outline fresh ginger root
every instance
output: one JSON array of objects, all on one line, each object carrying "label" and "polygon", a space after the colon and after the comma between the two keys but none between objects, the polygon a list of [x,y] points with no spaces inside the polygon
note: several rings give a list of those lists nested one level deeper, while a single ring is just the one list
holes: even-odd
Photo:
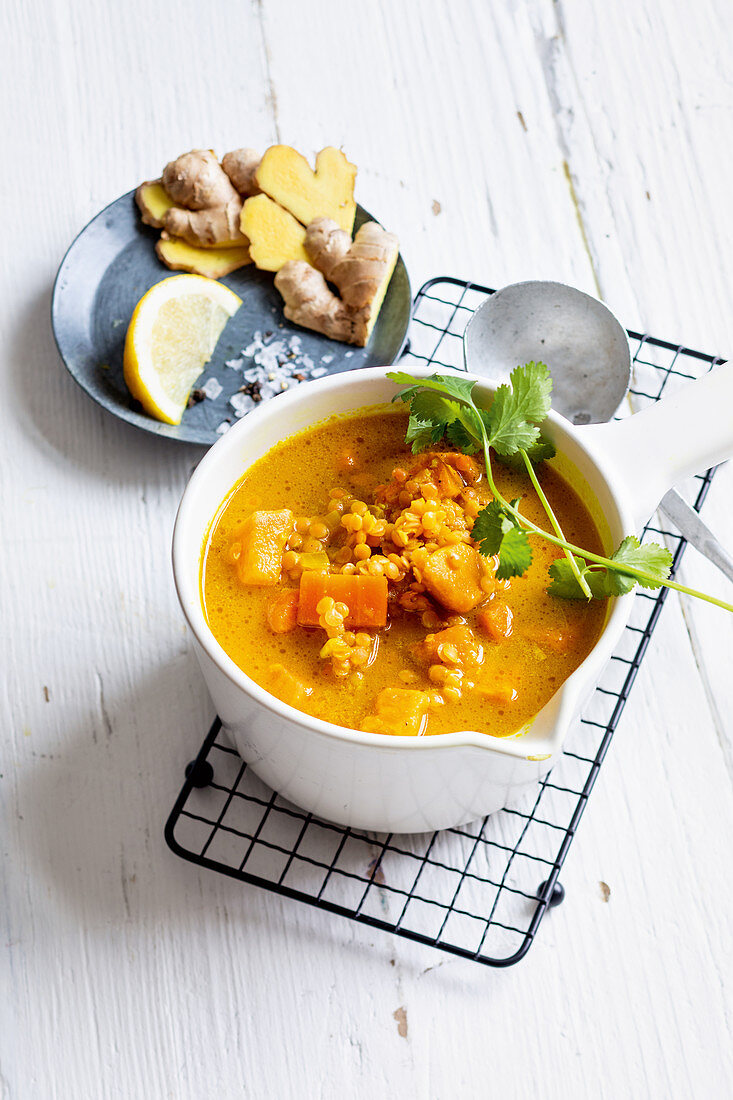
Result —
[{"label": "fresh ginger root", "polygon": [[221,166],[212,151],[196,150],[182,155],[167,165],[160,180],[147,181],[138,187],[135,196],[144,224],[164,230],[155,249],[161,261],[173,270],[181,270],[217,279],[251,262],[247,238],[241,233],[240,224],[243,196],[258,193],[254,175],[261,157],[254,150],[243,148],[226,154]]},{"label": "fresh ginger root", "polygon": [[327,280],[333,282],[332,272],[345,257],[351,248],[353,243],[350,234],[339,227],[335,221],[326,217],[319,217],[308,225],[305,237],[305,246],[312,263],[324,274]]},{"label": "fresh ginger root", "polygon": [[164,232],[156,245],[156,253],[163,263],[172,270],[183,271],[204,276],[213,279],[219,279],[252,261],[246,243],[243,247],[211,248],[202,248],[191,245],[180,239],[170,237]]},{"label": "fresh ginger root", "polygon": [[249,197],[259,193],[260,189],[256,181],[255,174],[261,160],[260,153],[250,148],[240,148],[224,155],[221,164],[223,169],[239,194],[244,197]]},{"label": "fresh ginger root", "polygon": [[343,302],[351,310],[369,310],[373,326],[397,260],[399,247],[397,236],[387,232],[375,222],[365,222],[357,232],[352,243],[328,218],[318,218],[308,227],[305,245],[312,261],[338,289]]},{"label": "fresh ginger root", "polygon": [[288,261],[302,261],[308,264],[308,255],[305,249],[306,230],[294,217],[265,194],[261,194],[247,199],[243,206],[240,225],[242,232],[250,243],[251,258],[259,269],[276,272]]},{"label": "fresh ginger root", "polygon": [[163,217],[163,226],[168,233],[195,246],[241,246],[246,244],[240,229],[239,222],[242,206],[242,198],[211,150],[192,150],[166,165],[162,175],[162,186],[175,204]]},{"label": "fresh ginger root", "polygon": [[[398,254],[398,239],[371,221],[361,226],[353,240],[330,219],[321,217],[310,224],[306,232],[305,247],[313,264],[323,276],[320,280],[313,278],[301,264],[287,264],[276,277],[275,284],[285,300],[285,315],[288,319],[338,340],[363,346],[368,342],[395,266]],[[326,278],[339,289],[340,298],[333,294],[326,282]]]},{"label": "fresh ginger root", "polygon": [[332,339],[348,343],[360,343],[355,337],[354,319],[341,301],[329,288],[323,275],[306,261],[290,259],[279,269],[275,277],[275,285],[285,301],[284,314],[288,320],[321,333]]},{"label": "fresh ginger root", "polygon": [[342,152],[332,147],[326,147],[317,154],[315,173],[302,155],[289,146],[277,145],[266,150],[256,171],[256,181],[259,188],[306,226],[319,216],[331,217],[343,230],[351,234],[355,217],[354,186],[357,168],[350,163]]}]

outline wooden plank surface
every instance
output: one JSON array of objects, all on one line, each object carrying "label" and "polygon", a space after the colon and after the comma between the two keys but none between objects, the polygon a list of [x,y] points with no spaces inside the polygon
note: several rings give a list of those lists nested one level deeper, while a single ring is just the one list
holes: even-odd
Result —
[{"label": "wooden plank surface", "polygon": [[[164,848],[162,825],[212,713],[174,598],[168,548],[175,508],[200,449],[147,438],[94,406],[61,369],[48,322],[52,279],[68,243],[94,213],[184,149],[289,142],[310,155],[324,143],[341,144],[359,167],[358,200],[399,233],[414,285],[443,272],[498,285],[528,277],[551,277],[603,295],[628,325],[726,356],[730,353],[733,215],[727,192],[732,160],[733,91],[728,72],[733,13],[721,0],[641,0],[634,4],[436,0],[345,0],[96,4],[9,0],[0,13],[6,156],[0,186],[5,214],[0,316],[4,398],[0,406],[3,630],[1,810],[3,816],[0,1095],[4,1098],[313,1097],[715,1097],[727,1094],[733,1064],[730,839],[733,834],[733,619],[693,601],[670,598],[563,873],[568,901],[548,917],[526,960],[508,971],[490,971],[243,887],[178,861]],[[724,542],[733,546],[732,473],[720,470],[704,513]],[[686,582],[732,598],[731,585],[691,551],[682,569]]]}]

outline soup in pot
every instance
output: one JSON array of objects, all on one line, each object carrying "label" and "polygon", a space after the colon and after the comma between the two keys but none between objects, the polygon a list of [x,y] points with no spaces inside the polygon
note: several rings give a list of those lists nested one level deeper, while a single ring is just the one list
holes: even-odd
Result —
[{"label": "soup in pot", "polygon": [[[351,417],[335,417],[284,440],[252,465],[224,501],[210,527],[202,555],[201,592],[206,619],[215,638],[238,667],[268,692],[303,712],[348,728],[383,734],[421,736],[470,729],[500,738],[520,732],[585,658],[602,632],[606,611],[605,601],[562,600],[546,594],[548,566],[562,552],[543,539],[530,537],[534,558],[526,575],[503,581],[496,576],[497,560],[481,555],[471,533],[474,518],[491,498],[480,460],[440,445],[414,456],[405,442],[406,414],[376,408]],[[537,470],[541,485],[569,541],[603,554],[601,538],[577,492],[546,462]],[[521,498],[525,516],[541,526],[545,515],[527,475],[496,463],[494,476],[499,490],[507,499]]]}]

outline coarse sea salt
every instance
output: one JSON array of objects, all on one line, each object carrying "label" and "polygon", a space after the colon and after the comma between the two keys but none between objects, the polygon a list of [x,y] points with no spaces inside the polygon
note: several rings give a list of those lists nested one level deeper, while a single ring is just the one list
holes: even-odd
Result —
[{"label": "coarse sea salt", "polygon": [[234,410],[237,418],[244,416],[255,404],[250,395],[237,392],[229,400],[229,404]]},{"label": "coarse sea salt", "polygon": [[225,420],[216,427],[215,431],[217,435],[222,435],[226,433],[231,427],[231,423]]},{"label": "coarse sea salt", "polygon": [[220,395],[222,393],[223,387],[215,377],[210,377],[200,389],[204,392],[207,398],[211,400],[216,400]]},{"label": "coarse sea salt", "polygon": [[[228,401],[238,419],[243,416],[260,401],[267,400],[308,379],[320,378],[328,373],[328,366],[337,357],[332,353],[318,356],[318,366],[312,356],[303,350],[303,339],[299,334],[286,335],[281,333],[256,330],[247,346],[242,349],[238,356],[227,361],[226,365],[234,370],[241,370],[244,382],[255,389],[256,402],[249,393],[237,392]],[[347,351],[344,356],[351,357],[355,352]],[[209,397],[207,388],[203,387]]]}]

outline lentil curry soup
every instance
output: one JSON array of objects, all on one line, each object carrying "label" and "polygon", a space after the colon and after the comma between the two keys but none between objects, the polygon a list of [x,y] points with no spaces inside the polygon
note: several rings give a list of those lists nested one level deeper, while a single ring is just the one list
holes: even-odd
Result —
[{"label": "lentil curry soup", "polygon": [[[252,465],[223,503],[209,530],[202,558],[202,599],[209,628],[235,664],[267,691],[305,713],[349,728],[386,734],[428,735],[470,729],[500,738],[517,732],[537,713],[593,648],[605,621],[606,601],[561,600],[546,594],[548,565],[561,552],[546,541],[532,537],[533,563],[525,576],[506,581],[495,577],[496,559],[481,557],[470,535],[474,517],[490,498],[481,461],[440,446],[413,456],[405,443],[406,415],[375,408],[357,416],[336,417],[282,441]],[[568,540],[602,554],[601,538],[576,492],[545,462],[537,473]],[[506,498],[522,497],[523,514],[541,526],[546,516],[527,476],[496,463],[496,484]]]}]

